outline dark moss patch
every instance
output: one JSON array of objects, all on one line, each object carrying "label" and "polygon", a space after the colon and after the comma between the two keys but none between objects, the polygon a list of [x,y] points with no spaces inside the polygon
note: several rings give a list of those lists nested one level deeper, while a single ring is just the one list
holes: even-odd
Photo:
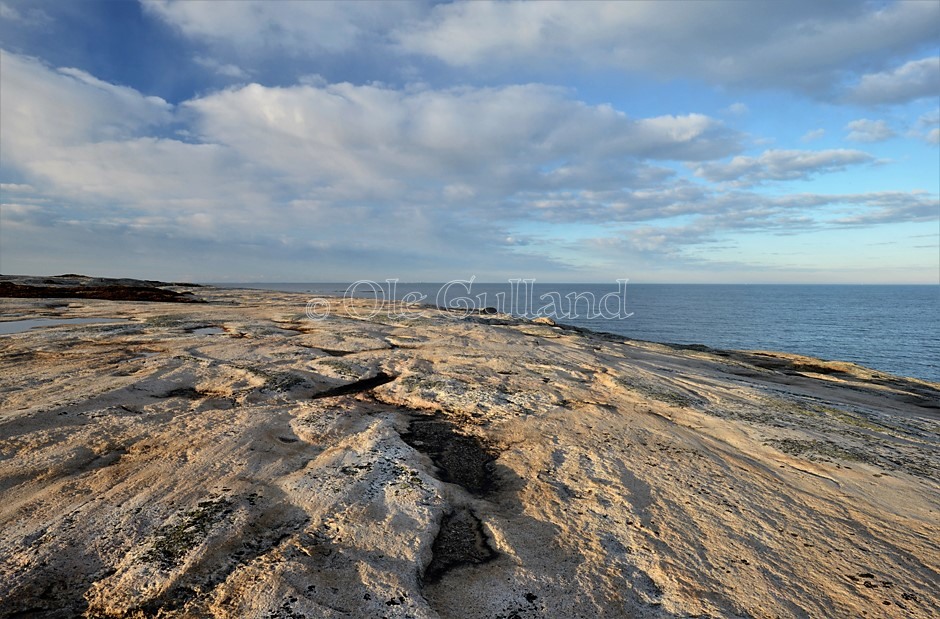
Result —
[{"label": "dark moss patch", "polygon": [[166,569],[176,566],[185,555],[207,536],[212,527],[232,511],[232,503],[227,498],[199,502],[196,507],[182,514],[177,523],[165,525],[157,530],[152,546],[142,557],[143,561],[157,564]]},{"label": "dark moss patch", "polygon": [[848,374],[842,369],[836,368],[829,366],[819,364],[807,363],[792,363],[792,370],[798,372],[807,372],[826,375],[839,374]]},{"label": "dark moss patch", "polygon": [[706,402],[690,393],[664,382],[657,384],[645,379],[622,376],[617,376],[613,379],[619,385],[642,395],[647,398],[678,407],[690,407],[703,406]]},{"label": "dark moss patch", "polygon": [[264,391],[281,393],[289,391],[296,387],[307,384],[307,380],[302,376],[288,372],[265,372],[264,376],[266,380],[261,389]]},{"label": "dark moss patch", "polygon": [[847,448],[830,441],[789,439],[768,440],[769,444],[790,455],[805,456],[812,460],[822,460],[833,458],[846,461],[865,462],[871,464],[878,464],[877,459],[857,448]]},{"label": "dark moss patch", "polygon": [[175,388],[159,396],[161,398],[180,398],[194,400],[204,397],[204,395],[193,387],[181,387]]}]

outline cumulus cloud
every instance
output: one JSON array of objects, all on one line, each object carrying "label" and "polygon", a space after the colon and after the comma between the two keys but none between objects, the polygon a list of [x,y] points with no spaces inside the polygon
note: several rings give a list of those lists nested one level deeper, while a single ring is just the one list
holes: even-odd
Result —
[{"label": "cumulus cloud", "polygon": [[848,95],[849,101],[865,104],[894,104],[903,103],[925,97],[940,97],[940,57],[931,57],[908,62],[892,70],[864,75]]},{"label": "cumulus cloud", "polygon": [[[76,69],[53,69],[34,59],[8,53],[4,54],[3,91],[4,160],[31,173],[54,179],[58,185],[116,197],[124,190],[161,196],[216,190],[213,182],[190,184],[189,178],[198,175],[211,180],[222,169],[239,170],[234,179],[245,178],[243,166],[265,171],[254,175],[303,195],[315,194],[318,201],[409,197],[424,200],[455,199],[471,196],[496,197],[527,189],[566,187],[645,185],[672,173],[645,163],[646,159],[695,160],[724,156],[738,150],[739,135],[712,118],[696,114],[633,119],[608,106],[591,106],[570,97],[567,90],[539,85],[481,88],[398,90],[377,85],[327,84],[321,80],[288,88],[268,88],[256,84],[209,94],[183,103],[178,111],[161,99],[145,96],[130,88],[112,85]],[[171,139],[170,127],[180,125],[200,144]]]},{"label": "cumulus cloud", "polygon": [[846,137],[847,140],[857,142],[878,142],[887,140],[895,136],[895,133],[884,120],[857,119],[848,123],[845,128],[849,132]]},{"label": "cumulus cloud", "polygon": [[645,173],[644,159],[700,160],[738,151],[738,135],[713,119],[697,114],[634,119],[608,106],[591,106],[570,98],[566,90],[536,84],[495,88],[421,89],[398,90],[380,86],[343,84],[268,88],[256,84],[212,94],[184,104],[194,116],[194,126],[203,140],[219,143],[335,198],[400,197],[416,191],[425,197],[448,186],[475,185],[477,197],[503,195],[524,189],[582,183],[605,176],[618,167],[623,184]]},{"label": "cumulus cloud", "polygon": [[832,149],[819,151],[781,150],[767,150],[758,157],[738,156],[727,162],[709,162],[698,165],[694,169],[695,175],[716,182],[732,181],[741,184],[752,184],[769,180],[803,180],[819,174],[840,171],[850,166],[873,162],[875,157],[862,151],[846,149]]},{"label": "cumulus cloud", "polygon": [[[611,106],[587,104],[564,89],[537,84],[439,89],[421,85],[401,89],[375,84],[328,83],[324,78],[279,88],[252,84],[204,94],[176,106],[74,69],[55,69],[31,58],[4,52],[0,87],[4,181],[2,242],[6,256],[51,243],[83,257],[74,269],[110,273],[119,254],[122,266],[140,265],[143,273],[153,253],[168,254],[167,266],[183,274],[195,255],[203,276],[217,263],[219,272],[244,268],[245,277],[276,271],[288,277],[313,281],[327,272],[338,278],[375,274],[376,264],[432,279],[448,270],[474,268],[496,276],[510,268],[534,274],[573,272],[537,235],[518,232],[526,224],[563,223],[650,228],[643,246],[672,252],[681,237],[707,243],[718,231],[822,225],[836,206],[845,226],[891,219],[921,221],[932,196],[919,196],[906,210],[893,208],[903,197],[862,195],[849,198],[811,196],[774,198],[679,177],[676,162],[689,162],[705,178],[758,182],[799,178],[872,161],[861,151],[768,151],[754,158],[737,157],[742,136],[713,118],[699,114],[634,118]],[[654,231],[694,224],[696,236]],[[304,272],[313,264],[323,271]]]},{"label": "cumulus cloud", "polygon": [[[22,179],[4,186],[5,195],[31,186],[36,194],[8,202],[36,207],[7,209],[4,247],[12,247],[23,240],[8,239],[14,219],[41,236],[58,229],[66,246],[84,233],[109,237],[122,232],[148,239],[151,247],[173,239],[229,240],[228,251],[277,247],[283,256],[316,256],[322,265],[359,264],[369,256],[394,256],[398,264],[443,264],[436,257],[460,247],[489,255],[478,262],[506,265],[506,252],[524,263],[527,259],[520,244],[506,244],[507,229],[479,215],[487,208],[496,219],[527,217],[527,195],[569,187],[641,187],[659,183],[674,172],[648,163],[647,159],[690,160],[736,153],[739,135],[702,114],[633,119],[608,106],[591,106],[572,98],[569,91],[540,85],[439,90],[420,88],[401,90],[375,85],[327,84],[321,80],[282,89],[253,85],[212,93],[175,106],[128,88],[109,84],[77,69],[55,69],[28,57],[4,53],[2,80],[3,163],[6,177]],[[410,244],[386,233],[388,229],[408,229]],[[541,269],[559,266],[542,255]],[[181,131],[188,136],[185,141],[172,137]]]},{"label": "cumulus cloud", "polygon": [[61,146],[146,135],[152,127],[168,122],[172,116],[172,106],[160,98],[145,96],[132,89],[104,82],[80,70],[68,68],[53,70],[36,59],[0,50],[3,70],[0,74],[3,87],[0,93],[0,123],[5,131],[0,145],[5,163],[25,162],[46,156]]}]

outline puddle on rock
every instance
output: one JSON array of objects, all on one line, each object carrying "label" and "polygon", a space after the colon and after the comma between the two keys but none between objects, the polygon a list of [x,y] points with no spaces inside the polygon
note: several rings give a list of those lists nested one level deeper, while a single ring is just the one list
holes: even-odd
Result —
[{"label": "puddle on rock", "polygon": [[473,495],[484,496],[495,488],[494,461],[499,454],[478,437],[460,433],[450,421],[439,417],[414,416],[410,422],[408,432],[401,435],[402,439],[413,448],[429,456],[440,471],[440,480],[461,486]]},{"label": "puddle on rock", "polygon": [[4,335],[20,333],[27,331],[34,328],[71,324],[93,324],[116,323],[130,322],[129,319],[119,318],[66,318],[62,319],[48,318],[38,318],[36,319],[29,319],[0,322],[0,335]]},{"label": "puddle on rock", "polygon": [[193,329],[189,332],[196,335],[212,335],[221,334],[225,333],[225,329],[220,327],[211,326],[207,327],[202,327]]},{"label": "puddle on rock", "polygon": [[433,557],[425,572],[423,580],[428,584],[432,584],[440,580],[444,574],[455,568],[467,565],[479,565],[496,559],[498,555],[490,545],[484,532],[482,523],[468,508],[461,508],[445,516],[442,521],[440,531],[433,544]]}]

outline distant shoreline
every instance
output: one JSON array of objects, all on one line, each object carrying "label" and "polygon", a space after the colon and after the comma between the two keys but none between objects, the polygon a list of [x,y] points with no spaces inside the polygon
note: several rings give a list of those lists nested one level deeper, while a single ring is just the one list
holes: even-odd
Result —
[{"label": "distant shoreline", "polygon": [[[928,337],[930,333],[940,333],[940,319],[930,317],[938,304],[929,287],[908,285],[886,286],[825,286],[639,284],[626,286],[626,302],[618,309],[629,319],[585,319],[586,304],[578,304],[581,316],[561,311],[546,316],[555,323],[596,333],[680,347],[697,347],[718,350],[772,350],[822,359],[840,359],[895,375],[940,382],[940,339]],[[71,286],[79,291],[60,297],[156,300],[167,302],[199,302],[200,289],[210,285],[68,275],[47,277],[29,276],[0,276],[0,289],[7,282],[54,287],[47,291],[32,290],[42,297]],[[500,291],[511,292],[505,284],[474,284],[469,296],[460,287],[452,290],[471,305],[467,313],[500,313],[531,318],[538,316],[505,311],[513,307],[490,306]],[[317,298],[342,299],[349,285],[341,283],[314,284],[304,283],[265,288],[224,285],[218,289],[276,293],[295,292]],[[832,325],[820,333],[817,314],[830,312],[842,305],[863,311],[869,303],[880,303],[884,317],[862,330],[869,314],[829,319]],[[437,312],[434,296],[443,284],[398,284],[398,297],[416,289],[430,295],[415,307]],[[537,293],[556,290],[557,308],[571,309],[562,296],[593,291],[587,283],[566,289],[560,285],[535,283]],[[778,333],[781,326],[773,312],[777,305],[760,304],[764,296],[795,304],[782,312],[796,338]],[[610,283],[593,288],[594,304],[606,294],[617,291]],[[921,298],[921,322],[913,312],[916,307],[908,298]],[[828,294],[833,300],[813,309],[813,304]],[[372,294],[359,294],[361,299],[376,299]],[[375,289],[381,295],[387,295],[387,288]],[[488,295],[477,300],[478,290]],[[360,287],[359,293],[369,292],[368,287]],[[843,299],[856,297],[856,301],[847,303]],[[717,299],[721,303],[705,309]],[[791,298],[804,294],[803,301]],[[318,305],[335,304],[332,300]]]},{"label": "distant shoreline", "polygon": [[[548,316],[557,322],[643,341],[705,346],[716,349],[749,350],[775,350],[827,359],[837,359],[875,368],[883,372],[940,382],[940,286],[904,284],[891,285],[703,284],[628,284],[625,313],[634,315],[624,320],[593,320]],[[263,285],[239,284],[247,289],[292,292],[341,298],[349,283]],[[556,290],[562,293],[593,291],[596,298],[617,290],[612,282],[592,287],[587,284],[564,285],[535,283],[536,297],[542,292]],[[434,307],[434,297],[442,284],[397,283],[398,294],[416,290],[430,295],[424,302]],[[508,284],[474,284],[470,297],[486,291],[490,299],[501,290],[509,294]],[[486,304],[477,303],[477,309],[486,308]]]}]

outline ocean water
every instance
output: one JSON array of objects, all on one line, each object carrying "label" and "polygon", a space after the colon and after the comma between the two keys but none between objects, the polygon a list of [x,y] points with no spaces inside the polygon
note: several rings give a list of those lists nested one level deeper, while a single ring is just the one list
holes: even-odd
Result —
[{"label": "ocean water", "polygon": [[[798,353],[829,360],[850,361],[885,372],[940,382],[940,286],[866,285],[700,285],[678,284],[537,284],[532,285],[490,284],[454,285],[445,290],[443,284],[397,282],[394,291],[385,281],[359,286],[353,291],[355,296],[404,298],[406,294],[424,295],[423,303],[506,310],[518,315],[534,315],[540,310],[559,322],[642,340],[668,343],[701,344],[720,349],[758,349]],[[229,286],[304,292],[319,295],[342,296],[349,285],[344,283],[225,284]],[[610,293],[604,308],[599,307],[599,300]],[[568,302],[571,295],[580,295],[573,306]]]}]

